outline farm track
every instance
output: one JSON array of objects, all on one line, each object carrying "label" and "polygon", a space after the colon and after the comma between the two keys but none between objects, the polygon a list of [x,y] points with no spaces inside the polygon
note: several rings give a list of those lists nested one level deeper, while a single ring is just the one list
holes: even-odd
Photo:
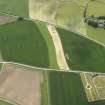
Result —
[{"label": "farm track", "polygon": [[34,69],[39,70],[46,71],[50,71],[63,72],[74,73],[78,74],[83,73],[94,73],[101,74],[105,74],[105,73],[99,72],[91,72],[78,70],[70,70],[58,69],[54,69],[42,68],[28,65],[15,62],[10,62],[2,61],[4,62],[0,62],[0,63],[4,64],[8,63],[6,64],[12,64],[25,67]]},{"label": "farm track", "polygon": [[64,53],[61,42],[58,32],[57,32],[55,27],[50,25],[47,25],[48,29],[53,40],[54,46],[55,46],[56,54],[57,62],[59,66],[60,69],[69,70],[70,70],[66,61]]}]

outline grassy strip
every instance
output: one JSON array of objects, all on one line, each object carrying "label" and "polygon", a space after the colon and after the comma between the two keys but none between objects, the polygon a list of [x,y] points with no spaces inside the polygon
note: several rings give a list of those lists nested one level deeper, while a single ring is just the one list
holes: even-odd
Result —
[{"label": "grassy strip", "polygon": [[58,67],[56,58],[56,54],[54,45],[50,34],[45,24],[40,22],[38,22],[36,23],[39,29],[43,36],[45,41],[46,41],[48,47],[49,57],[49,64],[51,68],[53,68],[57,69]]},{"label": "grassy strip", "polygon": [[49,72],[45,71],[43,73],[43,82],[41,86],[42,88],[41,87],[42,97],[41,102],[42,104],[40,105],[50,105],[50,100],[49,87],[49,82],[48,73]]},{"label": "grassy strip", "polygon": [[17,15],[21,16],[25,16],[28,17],[28,10],[29,12],[28,7],[28,0],[20,0],[22,1],[16,0],[12,0],[9,2],[6,0],[0,0],[0,11],[8,13]]},{"label": "grassy strip", "polygon": [[67,58],[67,62],[71,69],[82,70],[84,71],[105,72],[105,58],[104,60],[105,56],[105,48],[102,46],[87,39],[79,35],[72,32],[57,28],[58,31],[61,39],[65,54],[69,56],[70,59],[68,60]]},{"label": "grassy strip", "polygon": [[0,100],[0,105],[14,105],[12,104],[8,103],[4,101]]},{"label": "grassy strip", "polygon": [[23,21],[19,22],[14,22],[4,25],[0,26],[0,47],[3,59],[6,61],[18,62],[21,63],[35,66],[44,67],[49,67],[49,63],[48,50],[47,45],[43,37],[43,36],[38,28],[36,24],[30,21]]},{"label": "grassy strip", "polygon": [[[52,39],[48,30],[46,26],[45,25],[45,24],[38,22],[37,21],[37,25],[39,29],[43,35],[44,38],[48,46],[49,58],[49,64],[51,68],[53,68],[57,69],[58,67],[56,59],[55,49],[53,43]],[[48,72],[45,71],[43,74],[43,79],[44,83],[43,81],[41,88],[42,86],[41,90],[42,94],[42,105],[50,105],[51,103],[50,104],[50,99],[49,84],[49,77]]]},{"label": "grassy strip", "polygon": [[49,80],[50,87],[51,101],[52,105],[105,105],[105,101],[90,102],[90,104],[87,100],[86,93],[85,95],[84,89],[82,83],[82,82],[79,75],[70,73],[52,72],[50,72],[49,77],[50,77]]}]

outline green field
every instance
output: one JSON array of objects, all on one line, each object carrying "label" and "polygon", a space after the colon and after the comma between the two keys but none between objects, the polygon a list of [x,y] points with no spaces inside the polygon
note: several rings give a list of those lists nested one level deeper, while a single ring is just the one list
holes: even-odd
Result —
[{"label": "green field", "polygon": [[[45,34],[46,36],[47,43],[46,43],[45,38],[42,33],[38,27],[36,23],[29,21],[24,21],[26,20],[18,22],[14,22],[4,25],[0,26],[0,48],[2,55],[3,60],[8,61],[17,62],[30,65],[42,67],[47,67],[47,68],[51,66],[51,62],[53,67],[57,66],[56,63],[55,53],[54,46],[52,49],[53,54],[49,53],[49,49],[47,45],[47,44],[50,46],[50,45],[53,46],[53,43],[50,42],[49,44],[48,43],[51,40],[48,40],[48,35],[48,33]],[[52,56],[52,54],[54,58],[53,59],[49,56]],[[51,61],[52,59],[52,63]],[[45,29],[44,30],[45,32]]]},{"label": "green field", "polygon": [[14,105],[12,104],[8,103],[4,101],[0,100],[0,105]]},{"label": "green field", "polygon": [[68,31],[58,28],[56,29],[58,30],[61,40],[64,50],[64,53],[68,55],[70,59],[68,60],[67,58],[67,62],[71,69],[81,70],[86,71],[105,72],[105,48],[102,46],[89,40],[88,39],[81,36],[72,32]]},{"label": "green field", "polygon": [[4,12],[11,14],[22,16],[27,16],[27,18],[29,14],[28,11],[29,13],[28,6],[28,0],[20,0],[22,1],[16,0],[10,0],[9,2],[6,0],[0,0],[0,13],[1,11]]},{"label": "green field", "polygon": [[89,37],[102,43],[105,44],[105,30],[103,29],[96,29],[90,26],[86,25],[86,28],[87,34]]},{"label": "green field", "polygon": [[67,73],[51,72],[50,71],[49,78],[49,84],[50,90],[51,100],[51,104],[54,105],[105,105],[105,101],[101,101],[91,102],[89,103],[87,100],[86,93],[85,95],[83,84],[82,86],[82,82],[79,75],[77,74]]}]

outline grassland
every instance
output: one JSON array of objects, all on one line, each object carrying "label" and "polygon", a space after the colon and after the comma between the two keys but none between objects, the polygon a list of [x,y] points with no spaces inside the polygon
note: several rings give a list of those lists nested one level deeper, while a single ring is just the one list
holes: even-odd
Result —
[{"label": "grassland", "polygon": [[[62,24],[65,24],[65,23],[69,25],[70,24],[73,22],[73,20],[76,20],[74,21],[75,23],[78,24],[78,20],[79,20],[77,16],[80,16],[80,14],[79,12],[81,9],[75,3],[72,2],[63,2],[60,5],[55,16],[55,20],[56,20],[56,22],[58,22],[58,24],[61,24],[62,25]],[[73,19],[76,18],[76,19]],[[73,18],[73,17],[75,17]],[[75,8],[75,9],[74,9]],[[74,10],[73,9],[74,9]],[[68,10],[69,10],[69,11]],[[73,11],[72,11],[73,10]]]},{"label": "grassland", "polygon": [[93,27],[86,25],[86,27],[87,35],[93,39],[94,39],[104,44],[105,44],[105,37],[104,39],[105,35],[105,30],[103,29],[94,29]]},{"label": "grassland", "polygon": [[64,50],[65,55],[68,55],[70,59],[68,60],[67,58],[67,62],[71,69],[81,70],[86,71],[105,72],[105,58],[104,60],[105,56],[105,48],[102,46],[89,40],[88,39],[81,36],[72,32],[57,28],[58,32],[60,36],[61,40]]},{"label": "grassland", "polygon": [[4,101],[0,100],[0,105],[14,105],[12,104],[8,103]]},{"label": "grassland", "polygon": [[51,104],[54,105],[105,105],[105,101],[98,101],[89,103],[87,100],[86,94],[85,94],[81,79],[80,80],[80,76],[77,74],[67,73],[51,72],[50,72],[49,76],[49,80],[51,81],[49,81],[51,100]]},{"label": "grassland", "polygon": [[[25,64],[27,64],[42,67],[50,67],[49,60],[49,54],[47,45],[43,36],[36,24],[30,21],[26,21],[16,22],[18,21],[4,25],[0,26],[0,47],[3,59],[6,61],[10,61],[17,62]],[[55,60],[54,62],[56,62]]]},{"label": "grassland", "polygon": [[44,39],[46,42],[48,46],[46,47],[48,47],[49,57],[49,64],[51,68],[53,68],[57,69],[58,67],[56,59],[55,48],[50,34],[45,24],[40,22],[36,22],[37,25],[44,38]]},{"label": "grassland", "polygon": [[22,1],[16,0],[10,0],[9,2],[6,0],[0,0],[0,11],[12,14],[21,16],[25,16],[28,17],[28,10],[29,12],[28,7],[28,0],[20,0]]},{"label": "grassland", "polygon": [[2,63],[0,63],[0,70],[1,72],[2,64]]},{"label": "grassland", "polygon": [[63,1],[61,2],[60,3],[59,8],[58,8],[55,16],[55,20],[58,25],[63,26],[67,28],[67,27],[72,29],[73,30],[78,31],[81,29],[79,28],[83,26],[82,19],[82,8],[75,3],[76,2],[71,1],[67,2],[68,1]]},{"label": "grassland", "polygon": [[94,1],[90,0],[88,3],[88,8],[87,13],[90,17],[92,15],[97,16],[101,16],[105,15],[104,11],[103,11],[105,8],[105,1],[103,0],[98,1],[96,0],[92,0]]}]

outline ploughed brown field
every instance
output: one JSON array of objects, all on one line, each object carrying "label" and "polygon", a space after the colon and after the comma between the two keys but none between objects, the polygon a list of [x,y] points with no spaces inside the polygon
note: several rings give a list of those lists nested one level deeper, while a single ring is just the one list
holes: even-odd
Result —
[{"label": "ploughed brown field", "polygon": [[21,105],[40,105],[41,103],[41,91],[40,87],[42,82],[43,82],[42,78],[42,74],[41,72],[36,70],[37,71],[27,69],[26,67],[24,68],[25,67],[20,67],[16,65],[9,64],[5,64],[3,68],[3,70],[1,74],[0,75],[0,97],[4,98],[11,101],[15,102]]}]

